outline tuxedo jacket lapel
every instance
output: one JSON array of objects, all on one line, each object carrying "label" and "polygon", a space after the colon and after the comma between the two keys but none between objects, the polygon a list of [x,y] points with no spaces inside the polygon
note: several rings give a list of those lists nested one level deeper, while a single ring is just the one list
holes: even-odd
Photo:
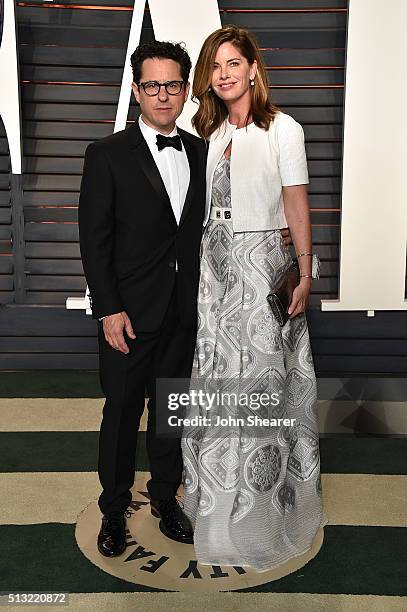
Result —
[{"label": "tuxedo jacket lapel", "polygon": [[198,163],[196,147],[192,143],[188,133],[185,130],[177,129],[180,136],[187,155],[190,169],[190,180],[181,216],[180,221],[180,225],[182,224],[191,206],[194,196],[196,188],[197,180]]},{"label": "tuxedo jacket lapel", "polygon": [[[128,129],[130,146],[151,185],[160,197],[166,201],[172,213],[173,211],[167,191],[149,148],[141,132],[138,121],[135,121],[132,126]],[[180,225],[182,224],[191,206],[194,196],[196,188],[198,167],[197,151],[190,138],[188,132],[178,129],[179,134],[186,152],[190,169],[190,180],[180,220]]]},{"label": "tuxedo jacket lapel", "polygon": [[128,130],[130,142],[130,146],[133,152],[137,157],[138,161],[150,183],[152,187],[162,199],[166,200],[172,212],[171,202],[157,166],[146,142],[142,134],[137,120]]}]

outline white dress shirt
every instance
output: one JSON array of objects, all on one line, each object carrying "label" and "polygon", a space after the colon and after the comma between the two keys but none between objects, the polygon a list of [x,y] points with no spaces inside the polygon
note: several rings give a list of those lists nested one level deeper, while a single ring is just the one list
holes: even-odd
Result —
[{"label": "white dress shirt", "polygon": [[[190,180],[190,170],[187,156],[183,145],[181,152],[172,147],[166,147],[159,152],[156,142],[156,136],[161,133],[146,124],[140,115],[139,120],[139,124],[142,134],[145,139],[159,171],[170,200],[171,204],[177,224],[179,224]],[[177,126],[173,131],[165,136],[171,137],[177,134]]]}]

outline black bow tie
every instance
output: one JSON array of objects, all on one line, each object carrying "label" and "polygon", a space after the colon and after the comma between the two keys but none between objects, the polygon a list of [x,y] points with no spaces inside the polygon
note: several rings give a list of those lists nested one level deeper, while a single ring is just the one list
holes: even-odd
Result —
[{"label": "black bow tie", "polygon": [[179,151],[183,150],[182,149],[182,144],[180,136],[176,135],[171,137],[167,137],[160,134],[157,134],[156,142],[159,152],[166,147],[173,147]]}]

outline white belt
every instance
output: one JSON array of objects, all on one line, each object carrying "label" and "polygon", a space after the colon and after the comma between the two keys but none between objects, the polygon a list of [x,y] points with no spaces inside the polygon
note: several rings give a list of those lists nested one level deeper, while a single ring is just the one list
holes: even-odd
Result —
[{"label": "white belt", "polygon": [[232,209],[229,207],[220,207],[212,206],[210,212],[210,219],[212,220],[223,221],[231,221],[232,219]]}]

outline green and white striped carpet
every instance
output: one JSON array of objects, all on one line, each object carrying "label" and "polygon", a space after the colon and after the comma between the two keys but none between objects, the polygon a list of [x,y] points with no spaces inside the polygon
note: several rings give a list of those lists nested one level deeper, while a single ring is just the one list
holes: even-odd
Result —
[{"label": "green and white striped carpet", "polygon": [[[89,502],[99,496],[99,485],[96,470],[98,434],[102,404],[95,373],[0,373],[0,443],[2,460],[0,478],[0,591],[46,591],[70,593],[70,609],[103,610],[165,610],[170,607],[186,610],[238,610],[242,609],[291,611],[302,610],[407,610],[407,438],[341,436],[321,438],[321,462],[324,505],[330,523],[325,528],[324,542],[319,554],[301,569],[278,580],[247,589],[225,593],[170,593],[124,581],[102,571],[83,556],[75,541],[75,523],[78,515]],[[145,434],[141,432],[137,460],[138,471],[147,471]]]}]

